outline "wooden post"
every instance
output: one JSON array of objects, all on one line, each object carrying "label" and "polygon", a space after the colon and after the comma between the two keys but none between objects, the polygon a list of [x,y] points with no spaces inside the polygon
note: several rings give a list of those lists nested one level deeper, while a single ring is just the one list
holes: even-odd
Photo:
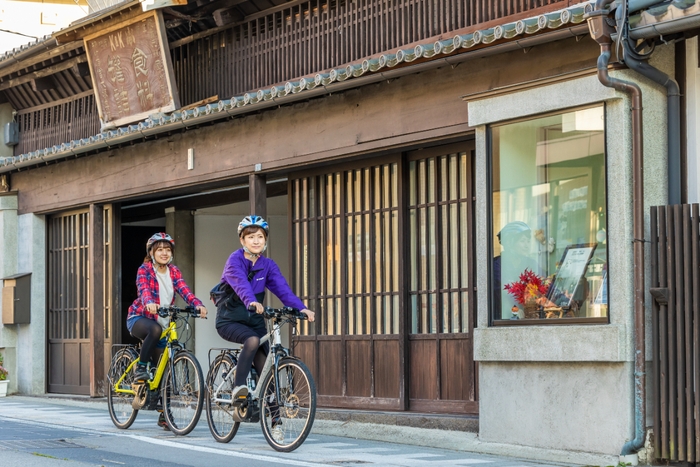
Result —
[{"label": "wooden post", "polygon": [[90,325],[90,396],[95,397],[102,396],[104,392],[105,369],[104,360],[104,311],[103,307],[104,299],[104,262],[105,258],[103,232],[104,226],[103,206],[91,204],[89,208],[89,271],[88,288]]},{"label": "wooden post", "polygon": [[249,177],[249,190],[250,210],[250,214],[254,214],[266,218],[267,214],[267,187],[266,176],[261,174],[251,174]]},{"label": "wooden post", "polygon": [[[193,292],[195,289],[194,267],[195,263],[194,256],[194,217],[191,210],[176,210],[174,206],[165,208],[166,226],[166,232],[175,240],[175,246],[173,254],[173,263],[180,269],[183,278]],[[190,324],[192,331],[192,337],[185,342],[185,347],[189,350],[194,351],[196,340],[196,328],[198,324],[197,320],[190,320]],[[185,306],[188,304],[175,292],[176,301],[175,306]]]}]

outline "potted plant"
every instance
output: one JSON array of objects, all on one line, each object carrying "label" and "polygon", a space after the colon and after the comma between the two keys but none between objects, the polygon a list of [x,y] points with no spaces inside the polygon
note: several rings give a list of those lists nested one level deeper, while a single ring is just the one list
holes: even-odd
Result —
[{"label": "potted plant", "polygon": [[9,378],[8,380],[9,373],[7,369],[3,366],[4,362],[4,358],[2,354],[0,354],[0,397],[4,397],[6,396],[9,383]]},{"label": "potted plant", "polygon": [[546,297],[550,284],[548,279],[539,276],[529,269],[526,269],[519,277],[519,281],[504,285],[504,288],[515,300],[517,304],[512,309],[514,316],[519,316],[520,312],[518,305],[522,306],[524,318],[528,319],[539,318],[539,307],[546,306],[548,301]]}]

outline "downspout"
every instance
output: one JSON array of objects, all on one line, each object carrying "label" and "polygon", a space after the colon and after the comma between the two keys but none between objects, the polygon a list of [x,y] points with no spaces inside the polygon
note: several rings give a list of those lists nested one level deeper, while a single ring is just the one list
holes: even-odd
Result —
[{"label": "downspout", "polygon": [[645,353],[645,316],[644,293],[645,280],[644,261],[644,215],[642,107],[642,95],[640,87],[635,83],[610,77],[608,71],[614,27],[608,20],[609,11],[605,8],[614,0],[596,0],[595,10],[586,16],[591,36],[601,46],[601,53],[597,61],[598,79],[605,86],[629,94],[632,102],[632,154],[633,176],[633,251],[634,273],[634,325],[635,331],[634,386],[635,438],[623,446],[621,455],[634,454],[643,447],[645,438],[646,408],[645,403],[646,396]]},{"label": "downspout", "polygon": [[667,92],[667,134],[668,168],[668,203],[672,205],[681,204],[681,183],[680,110],[680,91],[678,82],[660,70],[639,59],[637,54],[632,49],[627,40],[623,40],[624,53],[624,62],[628,67],[655,82],[665,87]]}]

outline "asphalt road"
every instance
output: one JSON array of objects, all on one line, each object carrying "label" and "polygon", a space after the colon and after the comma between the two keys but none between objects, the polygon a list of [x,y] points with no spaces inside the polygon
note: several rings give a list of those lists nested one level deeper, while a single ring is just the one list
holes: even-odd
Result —
[{"label": "asphalt road", "polygon": [[325,466],[468,466],[491,467],[535,467],[549,464],[449,450],[323,435],[312,432],[303,445],[293,453],[278,453],[266,443],[258,424],[243,424],[234,439],[228,444],[218,443],[210,436],[204,412],[198,425],[189,436],[178,437],[156,426],[156,412],[140,412],[134,425],[129,430],[118,430],[112,423],[105,403],[65,401],[57,401],[47,398],[11,396],[0,400],[0,467],[112,466],[175,467],[187,466],[228,467],[244,463],[246,467],[287,465],[316,467]]}]

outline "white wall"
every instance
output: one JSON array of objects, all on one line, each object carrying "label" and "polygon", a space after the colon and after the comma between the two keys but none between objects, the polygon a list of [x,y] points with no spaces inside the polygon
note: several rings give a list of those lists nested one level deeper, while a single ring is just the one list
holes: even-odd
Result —
[{"label": "white wall", "polygon": [[[195,295],[203,301],[209,313],[209,319],[196,322],[195,335],[195,353],[206,374],[208,366],[210,348],[225,347],[236,347],[236,344],[230,344],[219,336],[215,328],[216,309],[209,298],[209,290],[220,281],[224,265],[231,253],[241,247],[237,235],[237,226],[241,219],[249,213],[249,204],[244,202],[219,207],[197,210],[195,216]],[[288,278],[289,272],[287,197],[268,198],[268,215],[266,219],[270,225],[270,240],[266,254],[278,264],[283,274]],[[281,306],[279,301],[268,291],[266,304],[273,306]],[[212,352],[212,358],[216,355]]]}]

